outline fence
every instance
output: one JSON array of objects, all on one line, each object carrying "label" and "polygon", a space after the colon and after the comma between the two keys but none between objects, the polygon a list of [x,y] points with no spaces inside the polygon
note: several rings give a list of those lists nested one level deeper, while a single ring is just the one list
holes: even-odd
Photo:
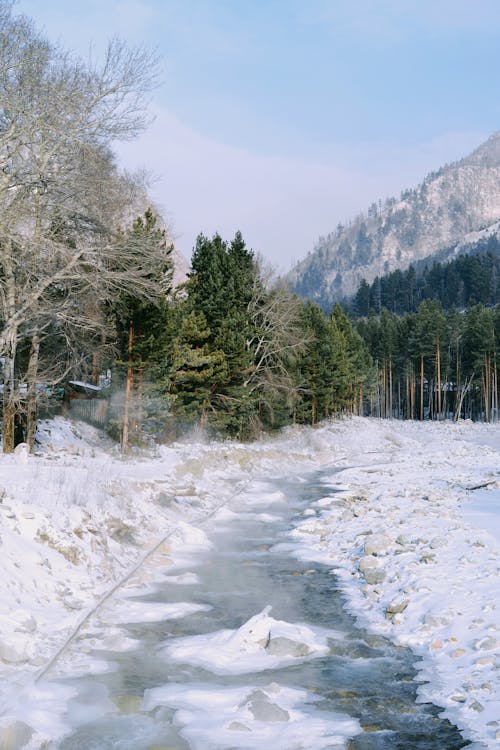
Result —
[{"label": "fence", "polygon": [[109,403],[107,399],[72,399],[67,402],[67,409],[70,416],[76,419],[80,419],[93,425],[100,428],[104,428],[107,424]]}]

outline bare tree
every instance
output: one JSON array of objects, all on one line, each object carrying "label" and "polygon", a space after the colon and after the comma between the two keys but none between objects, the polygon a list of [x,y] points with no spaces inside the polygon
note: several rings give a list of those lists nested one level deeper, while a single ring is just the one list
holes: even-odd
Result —
[{"label": "bare tree", "polygon": [[308,341],[308,336],[301,324],[300,314],[302,307],[301,301],[281,286],[269,289],[257,265],[255,273],[253,294],[248,307],[252,333],[246,343],[248,351],[251,352],[253,363],[244,385],[252,393],[258,392],[262,401],[271,411],[273,401],[280,396],[292,401],[296,393],[297,387],[292,374],[290,364],[299,353],[303,351]]},{"label": "bare tree", "polygon": [[112,140],[133,138],[146,124],[145,97],[155,83],[156,63],[147,49],[130,49],[117,39],[110,42],[102,65],[84,64],[46,42],[26,19],[12,16],[11,3],[0,0],[0,311],[2,326],[0,333],[0,354],[4,361],[3,447],[7,453],[14,448],[14,416],[20,400],[16,367],[19,342],[31,341],[32,354],[28,368],[32,382],[38,370],[40,347],[48,331],[56,330],[69,340],[76,330],[99,333],[104,323],[96,308],[90,315],[85,300],[106,300],[119,293],[134,293],[138,298],[152,299],[163,291],[157,281],[158,253],[134,242],[116,243],[115,230],[132,210],[134,188],[130,180],[118,174],[110,148]]}]

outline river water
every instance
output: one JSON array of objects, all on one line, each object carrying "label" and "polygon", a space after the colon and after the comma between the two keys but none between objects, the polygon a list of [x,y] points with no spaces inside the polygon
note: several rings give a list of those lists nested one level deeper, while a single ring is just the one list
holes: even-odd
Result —
[{"label": "river water", "polygon": [[[50,750],[231,750],[235,748],[277,750],[345,748],[352,750],[454,750],[468,745],[454,727],[439,718],[436,706],[418,703],[413,654],[360,630],[343,607],[342,595],[327,567],[306,565],[294,559],[288,532],[301,520],[309,504],[333,491],[318,472],[299,481],[289,480],[266,487],[265,482],[234,498],[227,513],[203,524],[212,544],[161,570],[166,576],[148,590],[129,591],[110,599],[40,686],[42,694],[60,695],[58,720],[67,727],[65,736],[49,744]],[[262,621],[272,618],[268,636],[252,666],[238,647],[239,628],[271,605],[273,610],[262,615]],[[309,627],[312,641],[298,646],[286,638],[272,640],[277,621]],[[315,652],[312,646],[315,637],[319,643],[326,638],[327,647]],[[254,504],[260,490],[264,496],[261,508]],[[161,559],[155,562],[156,575],[161,568]],[[275,656],[269,660],[273,644]]]}]

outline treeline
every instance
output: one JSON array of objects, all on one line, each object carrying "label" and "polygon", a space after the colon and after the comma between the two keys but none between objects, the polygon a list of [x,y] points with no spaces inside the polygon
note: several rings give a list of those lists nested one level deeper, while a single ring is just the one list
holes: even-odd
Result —
[{"label": "treeline", "polygon": [[[194,249],[188,281],[159,305],[130,305],[129,317],[122,315],[121,355],[125,382],[125,407],[118,410],[115,425],[116,436],[124,428],[126,442],[141,442],[146,434],[161,439],[171,439],[199,424],[210,434],[228,435],[243,439],[292,423],[313,424],[326,417],[341,412],[360,413],[369,378],[373,376],[370,359],[365,346],[346,315],[338,305],[329,317],[316,305],[303,302],[283,288],[272,286],[262,273],[252,251],[246,248],[242,235],[238,232],[230,243],[216,235],[211,238],[200,235]],[[154,224],[150,222],[150,231],[155,232]]]},{"label": "treeline", "polygon": [[463,312],[455,310],[444,312],[438,300],[425,300],[416,312],[398,316],[386,310],[379,316],[372,315],[357,322],[357,329],[368,349],[377,372],[376,385],[366,405],[367,413],[375,416],[414,419],[469,418],[488,421],[498,419],[499,407],[498,365],[500,333],[500,304],[493,308],[478,304]]},{"label": "treeline", "polygon": [[398,315],[415,312],[423,301],[431,299],[439,301],[444,310],[448,310],[454,307],[464,309],[476,304],[495,305],[500,302],[500,241],[494,236],[477,244],[476,249],[480,253],[462,255],[447,263],[435,262],[430,266],[410,266],[406,271],[396,270],[382,277],[378,277],[370,284],[363,280],[354,298],[348,305],[350,312],[357,316],[367,316],[371,314],[380,314],[383,308]]}]

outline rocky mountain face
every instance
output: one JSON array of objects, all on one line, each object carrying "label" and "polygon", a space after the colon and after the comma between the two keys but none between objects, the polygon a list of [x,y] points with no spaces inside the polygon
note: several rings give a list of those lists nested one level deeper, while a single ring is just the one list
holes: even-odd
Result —
[{"label": "rocky mountain face", "polygon": [[500,235],[500,132],[497,132],[467,157],[429,174],[417,188],[403,192],[399,200],[392,198],[371,206],[366,214],[361,214],[346,226],[339,225],[335,231],[319,239],[313,251],[288,274],[287,280],[290,286],[298,295],[316,301],[327,309],[333,301],[354,295],[363,277],[368,282],[397,268],[404,269],[418,260],[439,258],[442,262],[466,250],[477,241],[492,234]]}]

